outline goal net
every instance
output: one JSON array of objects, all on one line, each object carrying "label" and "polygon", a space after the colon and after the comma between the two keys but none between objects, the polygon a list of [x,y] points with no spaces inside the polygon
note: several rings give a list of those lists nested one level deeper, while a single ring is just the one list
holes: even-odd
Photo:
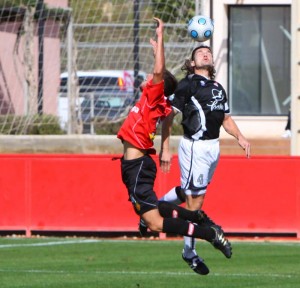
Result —
[{"label": "goal net", "polygon": [[181,66],[195,44],[187,35],[187,22],[197,11],[201,11],[201,1],[189,0],[113,0],[69,0],[0,0],[0,114],[0,134],[23,134],[100,133],[112,123],[119,123],[123,121],[135,99],[139,96],[137,87],[147,73],[151,73],[153,66],[153,54],[149,39],[155,36],[154,16],[162,18],[165,24],[165,48],[167,68],[177,76],[181,76]]}]

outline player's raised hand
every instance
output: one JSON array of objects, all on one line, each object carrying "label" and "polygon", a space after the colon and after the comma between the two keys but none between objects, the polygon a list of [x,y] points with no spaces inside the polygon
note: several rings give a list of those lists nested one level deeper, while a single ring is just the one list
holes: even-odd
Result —
[{"label": "player's raised hand", "polygon": [[164,27],[163,22],[161,19],[154,17],[153,18],[157,25],[156,29],[156,33],[157,37],[163,36]]},{"label": "player's raised hand", "polygon": [[[163,36],[163,23],[161,19],[157,18],[153,17],[155,18],[153,18],[156,23],[156,34],[158,38]],[[157,41],[151,38],[150,40],[150,44],[151,44],[153,48],[153,52],[154,56],[155,57],[157,50]]]}]

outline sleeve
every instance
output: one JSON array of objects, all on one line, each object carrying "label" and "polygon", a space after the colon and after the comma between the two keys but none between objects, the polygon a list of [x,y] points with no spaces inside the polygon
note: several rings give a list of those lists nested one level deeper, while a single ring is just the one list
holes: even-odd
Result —
[{"label": "sleeve", "polygon": [[154,84],[152,84],[152,81],[150,81],[146,84],[147,86],[147,91],[146,95],[148,102],[149,105],[151,106],[155,106],[162,101],[162,97],[164,97],[164,81]]},{"label": "sleeve", "polygon": [[226,114],[230,114],[230,109],[227,96],[225,89],[222,87],[223,91],[224,99],[224,113]]},{"label": "sleeve", "polygon": [[186,101],[190,93],[190,82],[186,77],[179,82],[174,94],[169,97],[169,101],[170,101],[172,107],[173,107],[181,112],[183,111]]}]

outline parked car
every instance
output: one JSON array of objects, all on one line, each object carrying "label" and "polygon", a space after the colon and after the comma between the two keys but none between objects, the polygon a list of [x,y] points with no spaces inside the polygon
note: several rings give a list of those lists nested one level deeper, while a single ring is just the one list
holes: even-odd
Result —
[{"label": "parked car", "polygon": [[[79,84],[80,92],[89,92],[102,90],[107,89],[113,89],[117,88],[123,91],[132,92],[134,91],[134,72],[131,70],[98,70],[94,71],[78,71],[76,75],[77,75]],[[60,92],[66,92],[67,90],[68,74],[69,73],[65,72],[61,74],[61,79]],[[146,77],[146,73],[142,71],[139,71],[137,79],[139,85]]]},{"label": "parked car", "polygon": [[122,91],[110,90],[103,90],[86,94],[85,99],[82,101],[78,115],[80,120],[82,121],[84,133],[93,133],[93,126],[96,121],[100,121],[104,123],[117,122],[123,120],[127,115],[130,109],[135,101],[133,93],[126,92]]},{"label": "parked car", "polygon": [[[91,122],[91,112],[102,117],[106,115],[106,119],[114,120],[121,114],[124,109],[123,106],[127,106],[133,101],[134,93],[134,72],[131,70],[98,70],[96,71],[78,71],[77,73],[79,88],[79,97],[76,101],[76,110],[83,116],[78,116],[85,122]],[[61,81],[58,108],[58,112],[62,128],[66,129],[68,118],[69,120],[68,111],[69,104],[68,93],[68,73],[66,72],[61,74]],[[139,85],[146,77],[146,72],[140,71],[137,79]],[[121,105],[117,104],[123,101],[124,98],[128,99]],[[91,101],[91,95],[98,100]],[[96,109],[88,108],[86,107],[92,107],[93,104]],[[101,106],[110,105],[110,107],[99,107]],[[103,94],[105,90],[109,94]],[[91,110],[89,113],[87,109]]]}]

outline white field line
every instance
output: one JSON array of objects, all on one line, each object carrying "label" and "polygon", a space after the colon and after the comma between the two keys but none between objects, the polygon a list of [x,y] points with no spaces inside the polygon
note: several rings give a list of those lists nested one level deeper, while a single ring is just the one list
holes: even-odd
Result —
[{"label": "white field line", "polygon": [[[137,239],[139,240],[121,239],[76,239],[72,240],[54,241],[44,242],[28,243],[20,244],[22,243],[6,244],[0,244],[0,249],[10,248],[23,247],[35,247],[50,246],[61,245],[78,244],[101,243],[127,243],[131,244],[146,243],[150,243],[155,245],[156,243],[161,244],[167,244],[174,243],[174,240],[149,240],[145,239],[143,240]],[[245,244],[247,245],[251,244],[256,245],[273,245],[299,246],[300,249],[300,241],[294,242],[279,242],[275,241],[275,242],[270,241],[260,242],[252,241],[254,242],[242,241],[234,241],[232,245],[241,245]],[[12,241],[17,241],[20,239],[12,239]],[[175,240],[178,241],[183,241],[181,240]]]},{"label": "white field line", "polygon": [[2,248],[6,248],[25,247],[34,247],[47,246],[64,245],[73,244],[92,243],[99,242],[99,240],[89,239],[85,239],[87,240],[74,240],[58,241],[44,242],[36,243],[18,244],[2,244],[0,245],[0,249]]},{"label": "white field line", "polygon": [[[21,273],[44,274],[86,274],[84,275],[91,274],[99,275],[103,274],[108,275],[108,274],[113,275],[150,275],[171,276],[175,277],[180,276],[188,276],[195,275],[195,273],[175,272],[146,271],[75,271],[53,270],[25,270],[19,269],[21,270],[15,269],[0,269],[0,273]],[[294,278],[295,275],[274,274],[270,273],[271,274],[245,273],[210,273],[211,276],[222,277],[249,278],[254,277],[285,278]]]},{"label": "white field line", "polygon": [[[132,243],[136,244],[140,242],[139,240],[125,240],[97,239],[78,239],[76,240],[68,240],[58,241],[42,242],[30,243],[18,244],[20,243],[14,244],[0,244],[0,249],[6,248],[25,247],[33,247],[50,246],[61,245],[78,244],[99,243]],[[154,243],[158,241],[144,240],[143,240],[143,242],[152,243]],[[19,241],[19,239],[14,239],[11,241]],[[163,241],[164,242],[159,242],[161,243],[165,242]]]},{"label": "white field line", "polygon": [[[153,275],[180,276],[188,276],[195,275],[195,273],[169,272],[164,272],[154,271],[150,272],[144,271],[78,271],[70,272],[72,271],[54,270],[30,270],[4,269],[0,269],[0,273],[25,273],[48,274],[76,274],[80,273],[85,274],[100,274],[123,275],[129,274],[134,275]],[[108,243],[115,242],[132,243],[136,244],[139,242],[158,243],[162,243],[173,242],[175,241],[157,241],[145,240],[141,241],[133,240],[119,240],[85,239],[79,239],[75,240],[55,241],[34,243],[20,244],[4,244],[0,245],[0,249],[20,247],[33,247],[52,246],[59,245],[80,244],[99,243],[104,242]],[[296,275],[269,274],[245,273],[236,273],[232,274],[228,273],[223,274],[221,273],[210,273],[211,276],[224,277],[235,277],[237,278],[258,276],[267,277],[288,278],[292,278]],[[299,245],[299,243],[292,243],[288,242],[284,243],[258,243],[256,242],[252,244],[268,244],[291,245]],[[243,241],[234,243],[238,245],[243,243]]]}]

